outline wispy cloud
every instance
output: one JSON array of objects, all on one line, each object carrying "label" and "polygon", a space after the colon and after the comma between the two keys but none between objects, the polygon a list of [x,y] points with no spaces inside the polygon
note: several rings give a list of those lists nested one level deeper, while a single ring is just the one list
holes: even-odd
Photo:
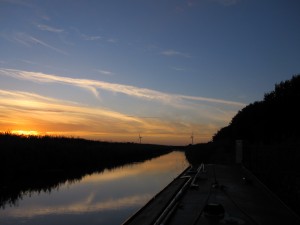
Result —
[{"label": "wispy cloud", "polygon": [[[113,123],[118,124],[122,123],[127,124],[127,129],[130,123],[139,124],[143,124],[142,120],[138,118],[133,118],[121,113],[106,109],[95,107],[88,107],[75,102],[61,100],[47,97],[32,93],[19,91],[3,90],[0,89],[0,106],[1,110],[0,117],[0,122],[2,128],[6,126],[2,124],[5,124],[9,127],[16,125],[20,126],[25,125],[29,127],[35,126],[39,126],[46,123],[48,128],[43,131],[59,131],[63,132],[66,131],[70,132],[72,127],[77,129],[78,131],[87,132],[92,132],[95,128],[92,127],[97,124],[98,130],[103,130],[114,127]],[[3,120],[2,114],[8,116]],[[54,127],[56,123],[57,128]]]},{"label": "wispy cloud", "polygon": [[[236,112],[246,105],[238,102],[212,98],[167,93],[159,91],[127,85],[105,82],[97,80],[81,79],[27,71],[0,68],[0,76],[6,76],[23,80],[27,80],[39,83],[56,83],[78,87],[87,89],[98,98],[100,90],[112,93],[118,103],[117,94],[122,94],[138,100],[135,105],[135,99],[130,99],[131,104],[130,109],[125,109],[117,107],[121,111],[115,111],[108,108],[103,108],[95,106],[88,106],[83,103],[71,102],[47,97],[32,93],[17,91],[8,91],[0,90],[0,125],[1,129],[15,129],[23,130],[29,127],[30,130],[42,130],[48,134],[61,135],[70,135],[91,138],[102,138],[105,140],[116,140],[121,141],[136,140],[136,134],[142,131],[150,143],[179,144],[186,143],[185,136],[191,132],[199,130],[203,131],[202,138],[203,141],[208,141],[215,132],[221,127],[225,126]],[[140,110],[140,105],[141,101],[148,101],[144,110]],[[159,112],[152,110],[158,106]],[[104,97],[101,102],[105,103],[106,97]],[[122,97],[121,99],[130,100]],[[40,124],[44,124],[42,128]]]},{"label": "wispy cloud", "polygon": [[82,39],[86,40],[87,41],[96,41],[102,39],[102,37],[100,36],[94,36],[83,34],[81,34]]},{"label": "wispy cloud", "polygon": [[197,101],[201,101],[213,103],[223,104],[227,105],[240,106],[245,106],[245,104],[243,103],[232,101],[224,100],[220,99],[210,98],[197,96],[193,96],[177,95],[182,99],[184,99]]},{"label": "wispy cloud", "polygon": [[[106,36],[108,35],[91,34],[87,34],[83,32],[77,28],[75,27],[70,28],[75,31],[75,32],[82,40],[89,41],[99,41],[101,40],[110,43],[114,44],[119,42],[119,39],[112,37]],[[96,31],[95,33],[97,33]]]},{"label": "wispy cloud", "polygon": [[[69,135],[106,140],[125,141],[136,140],[137,134],[142,131],[147,134],[147,140],[153,143],[174,143],[174,139],[180,142],[183,131],[190,128],[183,123],[174,122],[161,118],[146,118],[131,116],[105,108],[88,106],[75,102],[68,101],[47,97],[33,93],[11,90],[0,90],[0,131],[17,130],[27,130],[36,131],[41,134],[60,135],[70,136]],[[156,137],[165,137],[160,142]],[[211,133],[217,129],[215,128]]]},{"label": "wispy cloud", "polygon": [[117,43],[119,41],[117,39],[113,38],[109,38],[108,37],[107,42],[113,43]]},{"label": "wispy cloud", "polygon": [[114,75],[114,73],[110,71],[106,70],[96,70],[96,72],[97,72],[104,75]]},{"label": "wispy cloud", "polygon": [[188,58],[192,57],[190,55],[190,54],[177,51],[170,49],[168,50],[162,51],[160,54],[167,56],[178,56]]},{"label": "wispy cloud", "polygon": [[88,35],[82,32],[77,28],[76,27],[72,27],[72,30],[74,30],[80,38],[86,41],[97,41],[102,39],[102,36],[98,35]]},{"label": "wispy cloud", "polygon": [[216,103],[237,106],[241,107],[246,105],[243,103],[237,102],[220,99],[208,98],[204,97],[172,94],[162,92],[145,88],[141,88],[133,86],[114,83],[110,83],[96,80],[82,79],[68,77],[64,77],[53,75],[35,72],[31,72],[18,70],[8,69],[0,69],[0,75],[10,76],[15,78],[29,80],[37,82],[51,83],[61,83],[69,85],[76,86],[90,90],[95,96],[99,97],[98,89],[116,93],[119,93],[138,98],[157,101],[176,106],[180,101],[187,100],[198,101],[212,103]]},{"label": "wispy cloud", "polygon": [[13,39],[19,43],[20,43],[28,47],[30,47],[34,45],[39,45],[57,52],[66,55],[68,55],[68,53],[47,43],[37,38],[32,36],[25,33],[15,33],[17,34],[13,35]]},{"label": "wispy cloud", "polygon": [[65,31],[62,29],[60,29],[48,26],[49,25],[40,24],[35,25],[41,30],[46,31],[57,33],[61,33]]},{"label": "wispy cloud", "polygon": [[19,61],[21,61],[21,62],[32,65],[37,65],[39,64],[33,61],[23,59]]},{"label": "wispy cloud", "polygon": [[33,110],[41,112],[54,112],[59,113],[63,112],[67,114],[73,114],[73,116],[70,116],[68,120],[72,120],[72,118],[76,117],[73,122],[74,122],[78,119],[78,115],[92,116],[112,118],[124,121],[137,121],[135,122],[142,121],[137,118],[133,118],[121,113],[105,109],[94,107],[88,107],[80,104],[76,102],[68,101],[47,97],[33,93],[20,91],[1,90],[0,88],[0,94],[1,98],[0,100],[1,106],[10,106],[16,109],[21,110]]}]

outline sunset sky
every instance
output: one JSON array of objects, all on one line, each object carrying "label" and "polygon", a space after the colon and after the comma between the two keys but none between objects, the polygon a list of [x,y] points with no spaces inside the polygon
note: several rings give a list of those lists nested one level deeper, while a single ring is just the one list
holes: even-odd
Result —
[{"label": "sunset sky", "polygon": [[233,116],[247,104],[263,99],[265,93],[273,90],[275,84],[288,79],[300,72],[300,0],[294,0],[43,0],[0,0],[0,132],[8,131],[18,133],[46,135],[61,135],[107,141],[137,142],[140,133],[143,143],[182,145],[190,144],[192,132],[196,143],[209,141],[214,133],[228,124]]}]

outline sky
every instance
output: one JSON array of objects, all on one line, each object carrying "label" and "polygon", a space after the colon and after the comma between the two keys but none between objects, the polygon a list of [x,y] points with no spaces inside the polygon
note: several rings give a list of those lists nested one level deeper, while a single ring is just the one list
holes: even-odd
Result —
[{"label": "sky", "polygon": [[9,132],[22,134],[53,135],[85,138],[95,140],[125,142],[139,142],[139,134],[143,143],[175,145],[186,145],[191,143],[193,135],[194,144],[210,141],[213,135],[221,128],[228,125],[236,113],[250,103],[263,100],[264,94],[273,90],[276,84],[289,79],[300,72],[300,1],[296,0],[46,0],[0,0],[0,132]]}]

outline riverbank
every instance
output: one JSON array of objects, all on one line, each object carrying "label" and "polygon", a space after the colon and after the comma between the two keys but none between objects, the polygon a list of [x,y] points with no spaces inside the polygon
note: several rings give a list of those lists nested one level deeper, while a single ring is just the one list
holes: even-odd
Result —
[{"label": "riverbank", "polygon": [[55,137],[49,136],[21,136],[3,132],[0,136],[1,149],[0,150],[0,207],[8,203],[13,204],[21,197],[24,192],[43,189],[47,190],[58,186],[67,180],[72,181],[80,180],[85,175],[101,171],[130,163],[139,162],[159,156],[170,152],[172,148],[168,146],[130,143],[113,143],[87,140],[78,138]]},{"label": "riverbank", "polygon": [[75,182],[66,181],[54,189],[42,189],[30,192],[23,193],[22,198],[18,200],[17,204],[12,205],[8,205],[3,209],[0,208],[0,225],[22,224],[31,225],[64,225],[66,224],[79,225],[88,223],[90,225],[119,225],[144,205],[176,177],[177,177],[188,164],[185,159],[185,156],[183,152],[174,151],[167,154],[156,157],[142,162],[123,165],[112,169],[108,169],[85,176]]}]

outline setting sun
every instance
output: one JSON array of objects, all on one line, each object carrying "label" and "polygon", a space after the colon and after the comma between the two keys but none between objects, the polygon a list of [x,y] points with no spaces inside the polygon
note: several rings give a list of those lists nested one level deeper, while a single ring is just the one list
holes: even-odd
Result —
[{"label": "setting sun", "polygon": [[39,135],[39,132],[30,130],[12,130],[11,133],[19,135],[27,135],[25,136],[30,135]]}]

